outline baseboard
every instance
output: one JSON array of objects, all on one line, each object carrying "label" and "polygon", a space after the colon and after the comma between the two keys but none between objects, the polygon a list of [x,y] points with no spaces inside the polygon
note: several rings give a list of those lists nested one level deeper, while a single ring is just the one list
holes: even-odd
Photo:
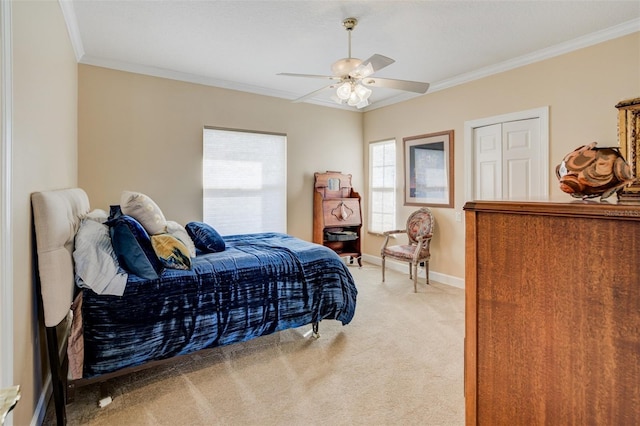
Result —
[{"label": "baseboard", "polygon": [[38,426],[43,424],[46,413],[48,402],[50,399],[52,392],[52,383],[51,376],[52,375],[48,374],[41,393],[34,411],[30,425],[31,426]]},{"label": "baseboard", "polygon": [[[465,288],[464,279],[444,274],[431,270],[429,272],[429,278],[440,283],[459,288]],[[398,262],[391,260],[386,260],[386,267],[396,271],[408,273],[408,267],[407,263]],[[375,265],[381,266],[381,258],[379,257],[366,254],[362,254],[362,260]],[[418,277],[425,277],[425,272],[424,268],[418,268]]]}]

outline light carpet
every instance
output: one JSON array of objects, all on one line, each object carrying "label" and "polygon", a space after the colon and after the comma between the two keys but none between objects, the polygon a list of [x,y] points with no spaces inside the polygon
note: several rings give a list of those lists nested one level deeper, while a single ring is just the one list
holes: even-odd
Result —
[{"label": "light carpet", "polygon": [[[362,268],[349,265],[359,290],[355,318],[346,327],[333,320],[321,321],[319,340],[307,336],[310,326],[289,330],[189,356],[176,363],[150,369],[110,381],[107,385],[114,402],[103,408],[98,408],[99,384],[76,389],[76,400],[67,406],[68,424],[73,425],[414,425],[464,425],[463,366],[464,308],[464,290],[432,281],[428,287],[422,279],[415,294],[408,274],[388,270],[385,284],[381,282],[381,267],[364,263]],[[55,424],[53,406],[50,402],[44,424]]]}]

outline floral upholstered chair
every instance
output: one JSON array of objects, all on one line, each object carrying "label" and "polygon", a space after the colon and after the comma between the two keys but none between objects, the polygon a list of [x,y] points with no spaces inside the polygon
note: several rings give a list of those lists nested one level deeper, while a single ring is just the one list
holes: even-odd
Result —
[{"label": "floral upholstered chair", "polygon": [[[382,281],[385,282],[385,261],[387,257],[396,260],[409,263],[409,273],[414,282],[414,292],[417,292],[417,268],[420,263],[424,262],[426,275],[426,283],[429,284],[429,274],[430,244],[433,234],[435,226],[435,221],[429,208],[421,208],[410,215],[407,221],[405,230],[396,230],[384,232],[385,238],[384,243],[381,249],[382,267]],[[390,236],[396,234],[401,234],[406,233],[409,243],[389,246]]]}]

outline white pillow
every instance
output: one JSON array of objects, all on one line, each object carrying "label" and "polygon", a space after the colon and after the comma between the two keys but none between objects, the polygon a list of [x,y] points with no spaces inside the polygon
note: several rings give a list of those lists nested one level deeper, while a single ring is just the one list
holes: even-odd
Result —
[{"label": "white pillow", "polygon": [[191,258],[196,257],[196,249],[195,245],[193,241],[187,232],[184,226],[174,221],[167,221],[167,233],[171,235],[181,241],[185,245],[188,250]]},{"label": "white pillow", "polygon": [[121,210],[123,214],[131,216],[139,222],[145,229],[149,235],[166,233],[167,227],[167,222],[164,215],[158,206],[151,198],[144,194],[137,192],[127,191],[123,191],[121,198]]},{"label": "white pillow", "polygon": [[105,223],[108,219],[108,214],[105,210],[99,209],[94,209],[86,214],[84,218],[90,219],[96,221],[100,223]]},{"label": "white pillow", "polygon": [[121,270],[111,243],[108,226],[93,220],[83,219],[75,238],[75,245],[73,256],[75,267],[75,282],[80,287],[89,288],[98,294],[107,294],[121,296],[124,292],[128,277],[127,273]]}]

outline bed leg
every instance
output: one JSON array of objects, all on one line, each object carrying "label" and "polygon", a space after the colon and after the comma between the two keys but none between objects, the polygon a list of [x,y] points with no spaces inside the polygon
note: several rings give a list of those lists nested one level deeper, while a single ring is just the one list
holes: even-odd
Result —
[{"label": "bed leg", "polygon": [[74,402],[75,398],[75,384],[73,383],[67,383],[66,390],[66,403],[68,404]]},{"label": "bed leg", "polygon": [[317,339],[320,337],[319,330],[319,322],[314,322],[313,321],[312,326],[313,331],[312,336]]},{"label": "bed leg", "polygon": [[100,383],[100,398],[98,402],[98,407],[103,408],[112,403],[112,396],[109,394],[111,393],[108,385],[106,381]]},{"label": "bed leg", "polygon": [[46,327],[47,344],[52,381],[53,395],[56,414],[56,418],[57,424],[61,426],[66,425],[66,401],[65,388],[66,376],[62,376],[62,366],[59,359],[58,339],[57,338],[56,327]]}]

